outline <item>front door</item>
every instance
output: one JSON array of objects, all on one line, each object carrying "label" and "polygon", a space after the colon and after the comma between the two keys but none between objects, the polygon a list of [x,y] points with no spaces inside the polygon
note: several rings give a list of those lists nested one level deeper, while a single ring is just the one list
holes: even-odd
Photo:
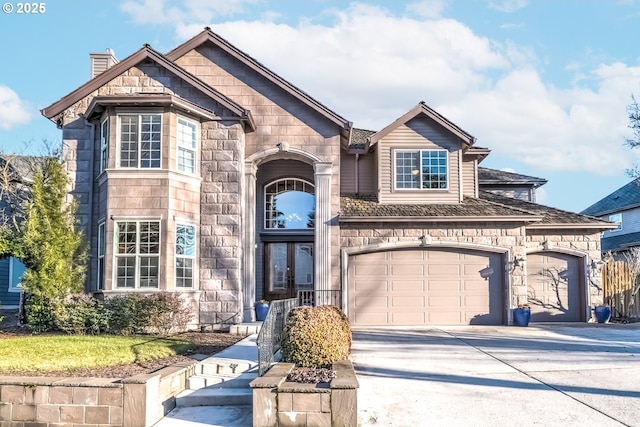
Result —
[{"label": "front door", "polygon": [[306,242],[265,243],[265,263],[264,298],[268,300],[276,300],[297,297],[298,290],[313,290],[313,243]]}]

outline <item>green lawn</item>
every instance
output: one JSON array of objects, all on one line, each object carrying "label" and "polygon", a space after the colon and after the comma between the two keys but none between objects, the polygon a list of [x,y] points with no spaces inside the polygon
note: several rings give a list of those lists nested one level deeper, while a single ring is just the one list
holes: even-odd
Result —
[{"label": "green lawn", "polygon": [[109,366],[141,362],[168,357],[178,354],[183,354],[194,346],[189,341],[180,339],[145,336],[89,336],[53,335],[51,336],[28,336],[6,339],[0,339],[0,372],[10,373],[15,372],[29,372],[43,374],[54,371],[72,371],[86,368],[101,368]]}]

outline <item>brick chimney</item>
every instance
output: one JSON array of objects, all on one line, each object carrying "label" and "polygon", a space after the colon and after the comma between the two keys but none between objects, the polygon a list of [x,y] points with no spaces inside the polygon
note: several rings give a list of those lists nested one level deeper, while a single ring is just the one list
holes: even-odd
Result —
[{"label": "brick chimney", "polygon": [[107,47],[106,52],[102,52],[90,53],[91,71],[90,69],[92,79],[98,75],[105,71],[112,66],[118,63],[118,62],[112,49],[108,48]]}]

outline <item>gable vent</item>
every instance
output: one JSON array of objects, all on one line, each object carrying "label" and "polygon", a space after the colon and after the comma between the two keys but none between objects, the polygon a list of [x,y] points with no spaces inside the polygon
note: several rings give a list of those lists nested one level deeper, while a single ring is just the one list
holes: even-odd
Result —
[{"label": "gable vent", "polygon": [[106,52],[102,52],[90,53],[91,77],[92,79],[98,75],[105,71],[112,66],[118,63],[118,62],[112,49],[108,48],[107,47]]}]

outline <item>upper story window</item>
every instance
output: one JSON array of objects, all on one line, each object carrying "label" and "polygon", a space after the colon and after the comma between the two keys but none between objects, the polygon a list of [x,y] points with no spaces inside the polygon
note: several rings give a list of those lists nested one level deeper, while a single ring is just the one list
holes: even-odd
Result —
[{"label": "upper story window", "polygon": [[161,131],[162,119],[161,114],[124,114],[119,116],[120,126],[120,167],[127,168],[161,168]]},{"label": "upper story window", "polygon": [[117,221],[116,225],[116,246],[115,250],[116,288],[158,288],[160,267],[160,221]]},{"label": "upper story window", "polygon": [[610,215],[609,216],[608,220],[612,222],[617,223],[617,228],[609,230],[611,231],[609,232],[615,232],[621,230],[622,230],[622,213],[618,213]]},{"label": "upper story window", "polygon": [[448,154],[446,150],[397,150],[394,152],[395,160],[395,189],[448,189]]},{"label": "upper story window", "polygon": [[315,224],[315,188],[312,184],[300,179],[281,179],[268,184],[265,188],[265,229],[307,229],[314,228]]},{"label": "upper story window", "polygon": [[196,170],[196,158],[197,136],[197,124],[182,118],[178,118],[177,125],[177,147],[178,151],[177,156],[177,166],[179,171],[191,174],[195,174]]},{"label": "upper story window", "polygon": [[100,128],[100,173],[104,172],[108,165],[109,145],[109,119],[107,118],[101,123]]}]

